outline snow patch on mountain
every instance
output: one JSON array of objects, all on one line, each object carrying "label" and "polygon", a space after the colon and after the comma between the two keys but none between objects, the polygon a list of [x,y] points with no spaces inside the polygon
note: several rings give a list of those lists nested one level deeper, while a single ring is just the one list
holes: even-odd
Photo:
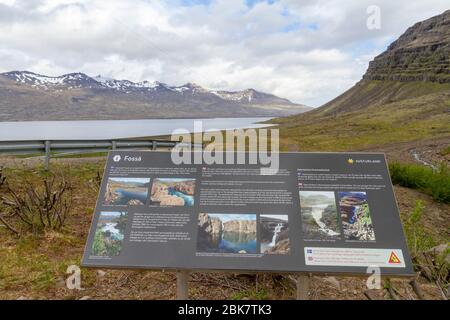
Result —
[{"label": "snow patch on mountain", "polygon": [[186,84],[181,86],[175,87],[171,87],[171,89],[177,92],[184,94],[184,93],[199,94],[210,93],[210,91],[204,88],[197,84],[193,83],[188,83]]},{"label": "snow patch on mountain", "polygon": [[20,83],[33,85],[38,86],[44,86],[47,84],[57,85],[63,83],[63,78],[61,77],[50,77],[42,75],[31,73],[33,72],[11,72],[3,74],[4,75],[15,80]]},{"label": "snow patch on mountain", "polygon": [[251,103],[254,98],[255,94],[255,90],[251,89],[246,89],[248,90],[231,92],[225,91],[212,91],[212,93],[220,97],[225,100],[231,101],[242,102],[246,102]]}]

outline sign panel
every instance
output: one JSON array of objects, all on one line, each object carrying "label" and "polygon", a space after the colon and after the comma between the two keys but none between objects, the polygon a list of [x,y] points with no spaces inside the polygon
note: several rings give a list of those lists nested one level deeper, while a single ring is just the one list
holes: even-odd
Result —
[{"label": "sign panel", "polygon": [[273,271],[287,272],[366,273],[368,267],[379,267],[383,275],[413,275],[412,263],[406,247],[402,228],[384,155],[373,153],[279,153],[279,170],[273,175],[262,174],[262,166],[253,164],[173,164],[170,152],[146,152],[125,151],[110,152],[83,259],[82,266],[120,268]]}]

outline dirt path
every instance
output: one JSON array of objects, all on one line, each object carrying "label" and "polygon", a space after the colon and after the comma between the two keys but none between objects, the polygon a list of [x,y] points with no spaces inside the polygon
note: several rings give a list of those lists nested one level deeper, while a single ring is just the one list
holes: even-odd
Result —
[{"label": "dirt path", "polygon": [[415,163],[437,168],[441,163],[445,163],[448,166],[450,166],[450,154],[444,155],[443,156],[442,151],[450,146],[450,137],[445,137],[445,138],[416,141],[404,143],[398,143],[386,145],[368,149],[363,149],[358,151],[385,152],[389,161],[398,161],[404,163]]}]

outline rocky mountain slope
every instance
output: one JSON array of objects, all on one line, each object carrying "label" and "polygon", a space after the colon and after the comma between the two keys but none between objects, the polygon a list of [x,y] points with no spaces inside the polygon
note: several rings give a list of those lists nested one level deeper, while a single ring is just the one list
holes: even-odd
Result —
[{"label": "rocky mountain slope", "polygon": [[395,143],[435,138],[450,137],[450,10],[440,15],[418,23],[409,29],[383,53],[374,59],[360,82],[340,96],[321,107],[302,115],[293,116],[277,120],[281,125],[282,148],[290,150],[357,150]]},{"label": "rocky mountain slope", "polygon": [[68,120],[91,119],[129,119],[152,118],[195,117],[203,118],[214,117],[250,117],[265,116],[269,117],[290,115],[310,110],[310,108],[293,103],[286,99],[249,89],[237,92],[219,91],[211,91],[193,83],[189,83],[182,86],[172,86],[159,82],[151,82],[145,81],[136,83],[126,80],[119,80],[101,77],[90,77],[82,73],[75,73],[54,77],[45,76],[25,71],[14,71],[0,74],[0,121],[29,120]]},{"label": "rocky mountain slope", "polygon": [[316,111],[323,114],[347,112],[363,109],[372,106],[378,106],[448,90],[450,81],[450,10],[440,15],[418,23],[411,27],[396,41],[391,44],[387,50],[370,62],[369,67],[362,80],[352,88]]},{"label": "rocky mountain slope", "polygon": [[389,46],[388,50],[377,57],[371,62],[368,70],[364,78],[366,80],[389,80],[406,82],[411,81],[427,81],[443,83],[450,83],[450,9],[441,15],[432,18],[418,23],[411,27],[396,41]]}]

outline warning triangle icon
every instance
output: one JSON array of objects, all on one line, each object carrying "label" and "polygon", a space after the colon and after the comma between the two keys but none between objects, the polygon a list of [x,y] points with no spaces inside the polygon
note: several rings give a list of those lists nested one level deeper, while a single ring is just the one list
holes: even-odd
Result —
[{"label": "warning triangle icon", "polygon": [[397,255],[396,255],[394,251],[392,251],[389,258],[389,263],[392,264],[400,264],[401,262]]}]

